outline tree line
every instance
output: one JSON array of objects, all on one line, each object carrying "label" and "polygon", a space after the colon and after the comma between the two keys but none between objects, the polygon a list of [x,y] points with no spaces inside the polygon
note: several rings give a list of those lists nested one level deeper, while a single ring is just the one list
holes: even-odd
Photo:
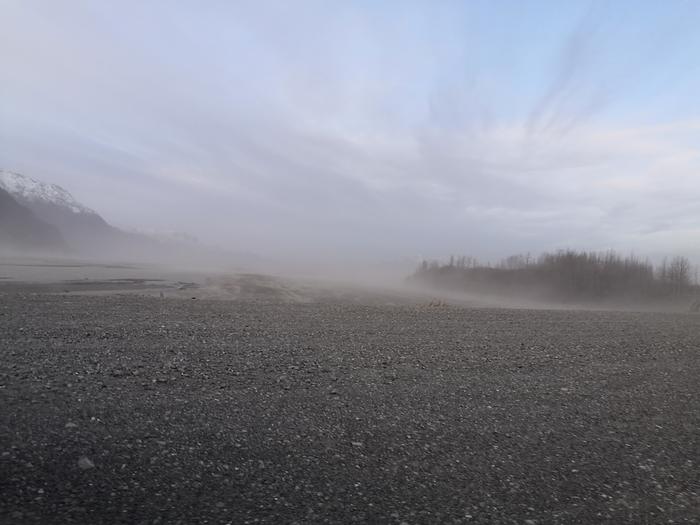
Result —
[{"label": "tree line", "polygon": [[510,256],[495,264],[483,264],[472,256],[451,257],[447,262],[423,261],[409,279],[415,282],[459,289],[465,291],[510,293],[533,292],[561,298],[582,299],[634,298],[656,298],[697,295],[700,291],[698,284],[697,268],[693,268],[688,259],[681,256],[665,259],[655,267],[649,260],[630,255],[624,257],[611,250],[603,253],[569,250],[561,250],[554,253],[544,253],[534,258],[528,254]]}]

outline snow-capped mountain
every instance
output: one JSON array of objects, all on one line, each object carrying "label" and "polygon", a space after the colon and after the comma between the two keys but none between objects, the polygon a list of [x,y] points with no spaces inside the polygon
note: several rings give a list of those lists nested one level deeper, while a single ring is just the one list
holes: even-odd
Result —
[{"label": "snow-capped mountain", "polygon": [[96,212],[80,203],[67,191],[60,186],[43,182],[28,176],[5,170],[0,170],[0,187],[9,193],[20,202],[40,202],[59,206],[67,209],[76,214],[89,214],[96,215]]},{"label": "snow-capped mountain", "polygon": [[176,261],[189,264],[209,264],[213,261],[227,261],[233,257],[228,252],[204,246],[191,236],[184,234],[157,235],[122,230],[109,224],[98,213],[79,202],[65,189],[57,185],[44,182],[12,171],[0,169],[0,253],[14,248],[36,251],[49,251],[100,260],[142,262],[166,262],[171,265]]},{"label": "snow-capped mountain", "polygon": [[6,190],[18,203],[27,208],[40,220],[58,229],[70,249],[77,253],[86,255],[99,254],[111,246],[117,238],[122,237],[122,232],[111,226],[98,214],[93,210],[79,202],[65,189],[57,185],[44,182],[22,174],[6,170],[0,170],[0,189]]},{"label": "snow-capped mountain", "polygon": [[[58,231],[71,252],[77,255],[97,258],[126,259],[147,259],[166,258],[174,251],[172,242],[163,241],[141,234],[122,231],[107,223],[98,213],[79,202],[66,190],[58,185],[44,182],[29,176],[6,170],[0,170],[0,190],[4,190],[20,205],[26,208],[38,219]],[[178,244],[176,251],[181,249]]]}]

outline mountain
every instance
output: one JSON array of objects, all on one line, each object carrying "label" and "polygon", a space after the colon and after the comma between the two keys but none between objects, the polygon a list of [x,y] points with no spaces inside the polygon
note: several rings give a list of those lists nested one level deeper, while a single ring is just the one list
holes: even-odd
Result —
[{"label": "mountain", "polygon": [[124,231],[111,225],[92,209],[79,202],[66,190],[60,186],[43,182],[28,176],[0,169],[0,188],[13,199],[15,204],[23,207],[33,218],[34,223],[38,221],[46,226],[51,225],[52,233],[65,240],[63,244],[74,255],[101,260],[195,265],[199,267],[206,265],[248,264],[251,259],[243,254],[234,254],[199,244],[196,239],[184,234],[148,234]]},{"label": "mountain", "polygon": [[111,226],[99,215],[95,211],[80,203],[66,190],[58,185],[46,183],[24,175],[0,169],[0,187],[12,195],[16,201],[30,210],[41,220],[56,227],[60,232],[72,250],[79,253],[99,252],[101,244],[111,244],[111,238],[119,235],[119,230]]},{"label": "mountain", "polygon": [[67,251],[67,245],[61,234],[57,228],[39,219],[31,210],[17,202],[10,193],[0,187],[0,252],[62,253]]},{"label": "mountain", "polygon": [[30,177],[6,170],[0,170],[0,187],[12,195],[17,201],[37,205],[47,205],[59,207],[70,211],[74,214],[88,214],[97,215],[94,211],[75,200],[70,193],[58,185],[45,183]]},{"label": "mountain", "polygon": [[125,232],[110,225],[95,211],[76,200],[67,190],[57,185],[44,182],[25,175],[5,170],[0,170],[0,187],[12,195],[17,202],[30,210],[39,219],[55,227],[61,234],[73,254],[102,259],[141,259],[158,250],[153,241],[143,236]]}]

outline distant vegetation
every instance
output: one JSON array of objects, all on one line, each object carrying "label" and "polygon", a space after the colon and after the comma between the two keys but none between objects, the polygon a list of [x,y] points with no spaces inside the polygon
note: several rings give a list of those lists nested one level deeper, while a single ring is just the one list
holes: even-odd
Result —
[{"label": "distant vegetation", "polygon": [[413,282],[460,291],[509,295],[524,295],[555,299],[574,300],[657,299],[697,296],[700,292],[697,280],[697,271],[684,256],[665,260],[656,267],[650,262],[631,255],[623,257],[614,252],[599,253],[568,250],[564,250],[554,253],[545,253],[536,258],[526,255],[511,256],[494,265],[483,264],[472,257],[451,257],[448,262],[423,261],[409,280]]}]

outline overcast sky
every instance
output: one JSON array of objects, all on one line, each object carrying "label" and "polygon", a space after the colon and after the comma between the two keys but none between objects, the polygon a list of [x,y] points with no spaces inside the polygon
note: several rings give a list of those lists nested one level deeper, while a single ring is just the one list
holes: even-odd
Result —
[{"label": "overcast sky", "polygon": [[0,166],[61,185],[118,227],[189,232],[210,243],[269,255],[322,254],[330,258],[442,257],[453,253],[495,258],[512,253],[565,247],[700,257],[700,1],[661,2],[409,1],[70,1],[0,0]]}]

